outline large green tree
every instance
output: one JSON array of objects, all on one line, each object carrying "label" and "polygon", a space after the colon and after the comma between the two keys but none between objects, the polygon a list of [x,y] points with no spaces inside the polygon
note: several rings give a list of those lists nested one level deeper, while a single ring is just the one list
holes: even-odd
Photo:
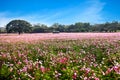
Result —
[{"label": "large green tree", "polygon": [[28,22],[24,20],[13,20],[9,22],[6,26],[7,33],[18,32],[20,35],[22,32],[26,32],[24,33],[29,32],[31,31],[31,27],[32,25]]}]

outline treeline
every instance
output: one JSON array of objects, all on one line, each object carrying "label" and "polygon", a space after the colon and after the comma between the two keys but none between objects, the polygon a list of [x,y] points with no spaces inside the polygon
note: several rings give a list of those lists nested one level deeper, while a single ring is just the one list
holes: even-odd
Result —
[{"label": "treeline", "polygon": [[63,32],[116,32],[120,30],[120,22],[114,21],[112,22],[108,22],[100,24],[96,24],[92,25],[90,23],[86,23],[78,22],[74,24],[68,25],[64,25],[57,23],[56,23],[49,27],[48,26],[43,24],[39,24],[33,25],[32,29],[33,27],[32,32],[35,33],[42,33],[40,32],[44,33],[56,31]]},{"label": "treeline", "polygon": [[[44,24],[40,24],[30,25],[31,24],[26,21],[22,20],[15,20],[13,21],[12,21],[5,26],[7,27],[0,27],[0,33],[8,32],[6,33],[17,32],[21,33],[23,32],[38,33],[45,33],[57,31],[60,32],[116,32],[120,31],[120,22],[116,21],[103,23],[99,24],[93,24],[93,25],[89,23],[84,23],[80,22],[74,23],[76,24],[67,25],[56,23],[52,24],[54,25],[48,26]],[[26,25],[29,26],[29,30],[28,31],[28,26],[27,28]],[[24,31],[22,27],[24,26]],[[21,23],[20,24],[20,25],[17,24]],[[25,31],[26,29],[27,31]]]}]

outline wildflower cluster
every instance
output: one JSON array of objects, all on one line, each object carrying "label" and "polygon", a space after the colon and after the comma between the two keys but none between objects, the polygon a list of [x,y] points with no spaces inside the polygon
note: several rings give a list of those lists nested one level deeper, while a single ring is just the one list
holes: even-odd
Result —
[{"label": "wildflower cluster", "polygon": [[76,40],[55,39],[39,41],[35,42],[33,41],[32,43],[20,42],[3,43],[3,38],[0,44],[0,80],[4,80],[2,79],[9,80],[66,80],[64,79],[73,80],[119,80],[120,78],[120,42],[118,38],[112,39],[114,38],[107,38],[102,37],[100,38],[82,39]]}]

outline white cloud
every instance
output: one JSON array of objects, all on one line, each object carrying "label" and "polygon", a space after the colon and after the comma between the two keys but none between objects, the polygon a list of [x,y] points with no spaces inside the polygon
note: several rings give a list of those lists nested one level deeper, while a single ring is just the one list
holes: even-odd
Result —
[{"label": "white cloud", "polygon": [[77,19],[84,22],[97,23],[104,21],[103,17],[101,16],[103,16],[102,11],[104,7],[105,3],[101,2],[99,1],[101,0],[92,0],[87,2],[88,6],[79,16],[78,14],[79,17]]},{"label": "white cloud", "polygon": [[1,12],[0,15],[0,27],[3,27],[12,20],[17,19],[22,19],[27,21],[33,24],[38,23],[45,23],[43,19],[47,16],[44,15],[41,16],[37,14],[24,15],[16,17],[12,16],[9,17],[8,15],[11,15],[11,13]]},{"label": "white cloud", "polygon": [[56,22],[63,24],[71,24],[77,22],[83,22],[98,23],[104,21],[102,15],[102,11],[104,7],[105,3],[101,2],[99,1],[101,0],[90,0],[86,1],[84,4],[83,2],[84,6],[78,5],[77,5],[74,7],[61,9],[52,11],[53,12],[49,12],[49,11],[44,14],[42,14],[38,12],[36,14],[36,12],[32,14],[21,15],[19,16],[15,16],[13,15],[18,13],[13,13],[15,14],[8,12],[0,12],[0,27],[1,27],[5,26],[8,22],[14,19],[22,19],[26,20],[31,23],[34,24],[38,23],[42,23],[45,24],[50,25]]},{"label": "white cloud", "polygon": [[[55,12],[56,13],[40,14],[40,13],[34,13],[34,14],[26,14],[26,15],[21,15],[16,17],[12,15],[12,13],[9,12],[9,13],[6,13],[6,12],[0,12],[0,27],[4,27],[6,24],[9,23],[11,20],[14,20],[14,19],[22,19],[27,21],[33,24],[42,23],[42,24],[47,24],[49,27],[51,24],[53,24],[54,21],[51,20],[55,20],[57,17],[60,16],[61,14],[60,12]],[[10,16],[8,16],[9,14]],[[11,15],[12,15],[12,16]]]},{"label": "white cloud", "polygon": [[53,16],[47,20],[46,21],[50,22],[50,19],[52,23],[57,22],[61,23],[62,24],[71,24],[77,22],[89,22],[93,24],[96,23],[100,23],[104,21],[103,13],[103,9],[105,5],[105,3],[100,1],[101,0],[88,0],[81,5],[77,5],[74,7],[69,8],[65,9],[60,12],[59,10],[58,14],[59,12],[59,15]]},{"label": "white cloud", "polygon": [[6,14],[8,13],[5,12],[1,12],[0,15],[0,27],[4,27],[7,22],[9,22],[10,19],[8,18],[6,18]]}]

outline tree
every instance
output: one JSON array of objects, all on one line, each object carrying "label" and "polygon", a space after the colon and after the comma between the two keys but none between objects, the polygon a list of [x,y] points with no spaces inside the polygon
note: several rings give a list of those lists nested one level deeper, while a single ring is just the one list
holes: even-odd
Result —
[{"label": "tree", "polygon": [[58,31],[59,23],[55,23],[51,26],[53,29],[53,31]]},{"label": "tree", "polygon": [[6,29],[4,27],[0,27],[0,33],[5,33],[6,31]]},{"label": "tree", "polygon": [[0,34],[2,31],[0,27],[0,29]]},{"label": "tree", "polygon": [[32,32],[35,33],[42,33],[47,32],[48,27],[46,26],[48,25],[42,24],[37,24],[33,26],[33,28]]},{"label": "tree", "polygon": [[52,28],[51,27],[52,31],[57,31],[64,32],[65,25],[59,24],[60,23],[55,23],[51,26]]},{"label": "tree", "polygon": [[13,20],[9,22],[6,26],[7,33],[18,32],[19,34],[19,35],[23,32],[30,32],[31,30],[31,24],[28,22],[24,20]]}]

